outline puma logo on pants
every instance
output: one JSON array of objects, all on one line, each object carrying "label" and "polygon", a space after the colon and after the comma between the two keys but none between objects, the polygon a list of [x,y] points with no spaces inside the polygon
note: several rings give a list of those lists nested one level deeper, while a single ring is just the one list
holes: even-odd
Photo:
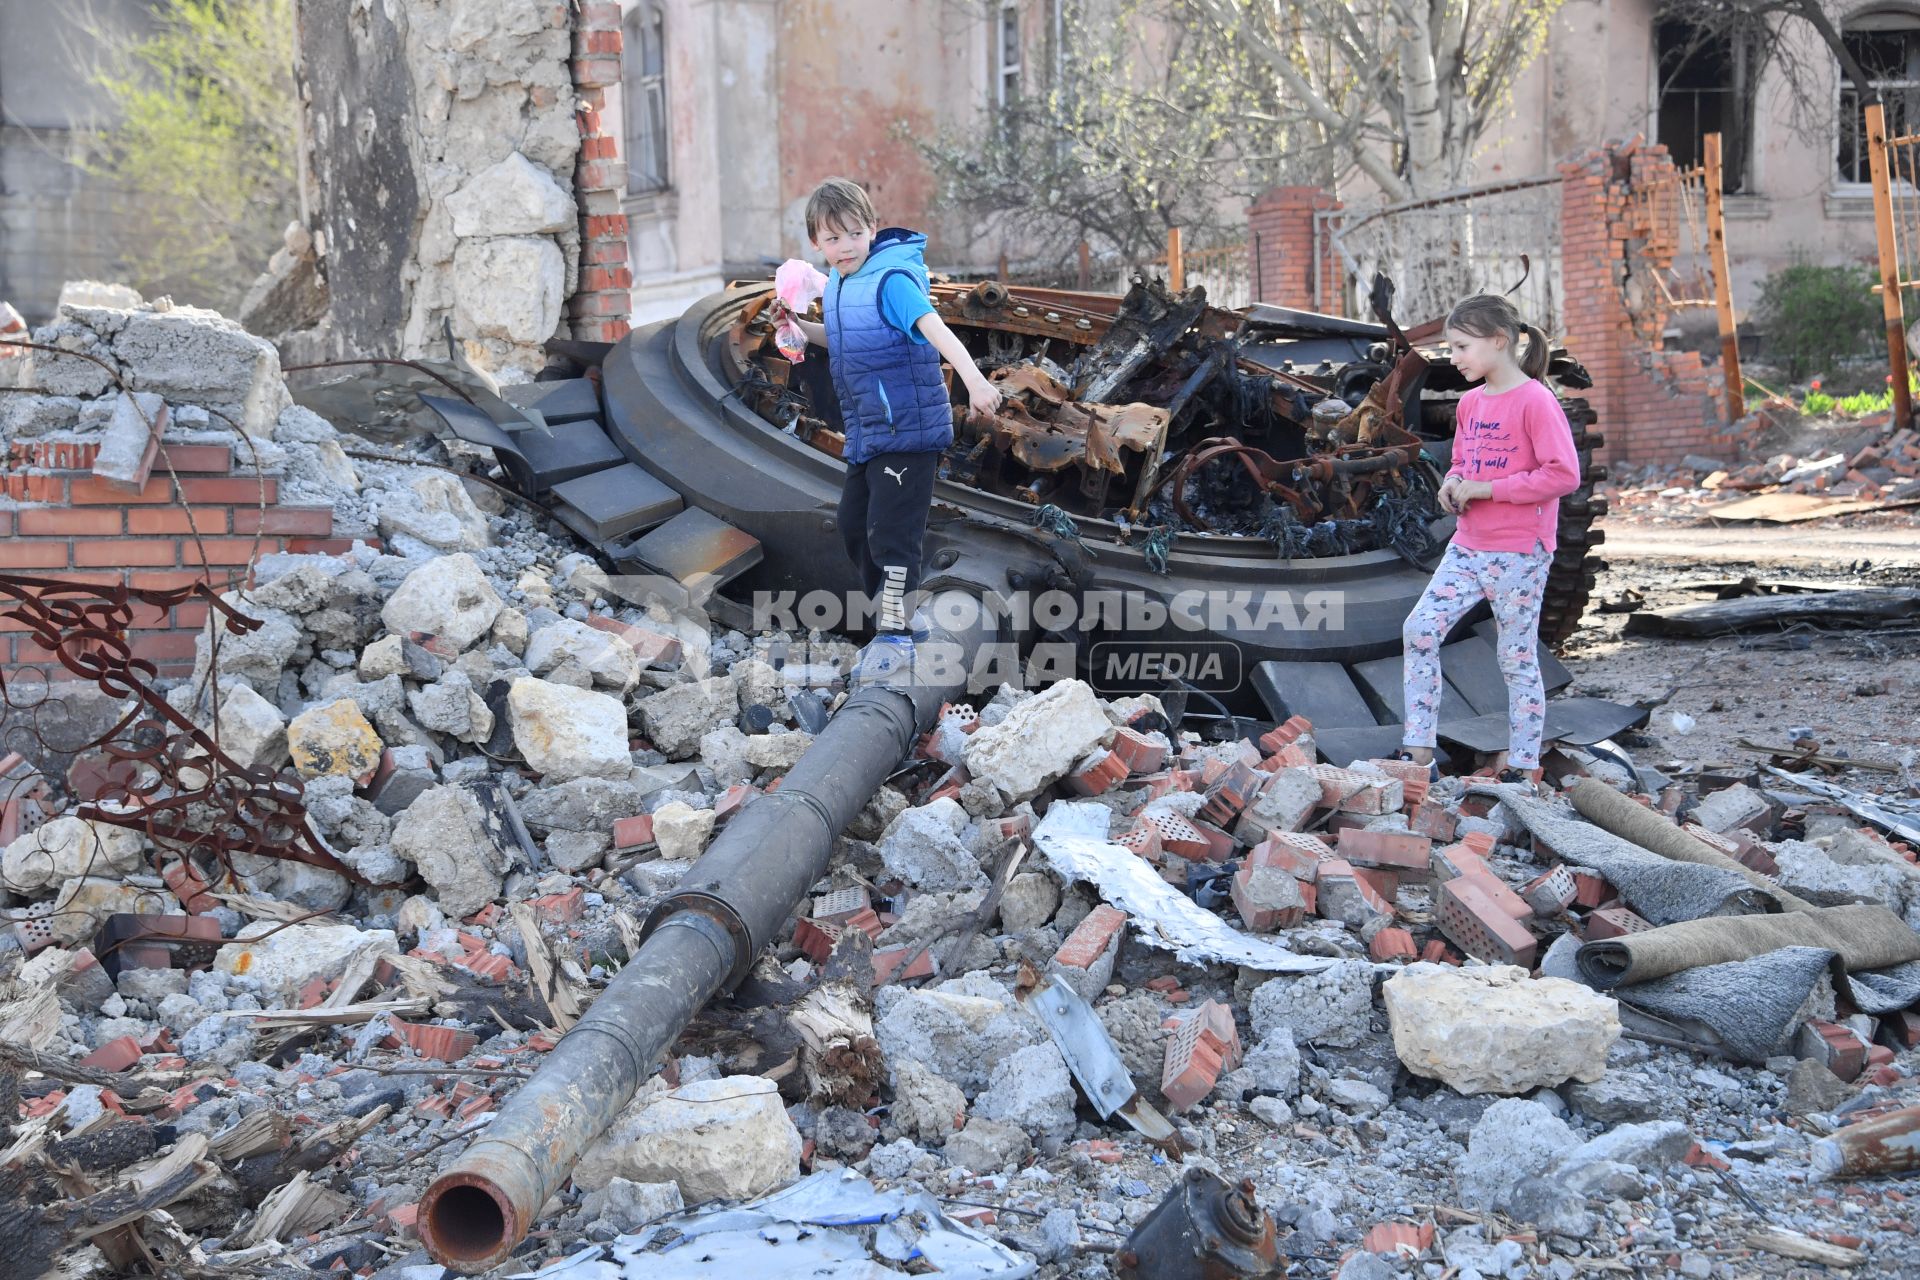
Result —
[{"label": "puma logo on pants", "polygon": [[897,485],[903,485],[906,473],[904,468],[897,472],[893,468],[882,466],[883,473],[894,479]]}]

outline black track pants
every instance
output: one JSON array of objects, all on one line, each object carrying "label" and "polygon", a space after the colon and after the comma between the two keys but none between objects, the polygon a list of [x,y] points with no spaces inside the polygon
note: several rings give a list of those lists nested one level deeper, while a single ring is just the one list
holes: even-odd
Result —
[{"label": "black track pants", "polygon": [[937,452],[879,453],[863,463],[851,464],[838,511],[839,526],[849,556],[860,573],[864,591],[876,602],[876,632],[903,632],[909,628],[905,600],[920,585],[924,537],[941,455]]}]

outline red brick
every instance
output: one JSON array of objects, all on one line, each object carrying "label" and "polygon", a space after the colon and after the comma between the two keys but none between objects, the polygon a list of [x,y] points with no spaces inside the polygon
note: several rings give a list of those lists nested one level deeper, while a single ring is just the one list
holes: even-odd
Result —
[{"label": "red brick", "polygon": [[1573,876],[1576,888],[1575,905],[1587,909],[1594,909],[1614,895],[1612,886],[1596,873],[1581,871],[1574,871]]},{"label": "red brick", "polygon": [[228,507],[183,508],[175,506],[163,508],[136,508],[126,512],[127,532],[138,535],[187,534],[219,535],[228,532]]},{"label": "red brick", "polygon": [[816,963],[824,963],[830,956],[834,947],[845,932],[845,928],[840,924],[805,918],[796,921],[793,944],[805,955]]},{"label": "red brick", "polygon": [[551,924],[570,924],[580,920],[584,911],[585,887],[577,885],[565,892],[545,895],[532,899],[529,903],[538,919]]},{"label": "red brick", "polygon": [[423,1058],[450,1063],[456,1062],[471,1052],[478,1042],[478,1036],[471,1032],[445,1026],[409,1023],[396,1018],[391,1020],[391,1024],[406,1044]]},{"label": "red brick", "polygon": [[1842,1081],[1852,1081],[1861,1074],[1867,1063],[1868,1044],[1850,1029],[1835,1023],[1810,1019],[1800,1027],[1794,1043],[1794,1056],[1821,1063]]},{"label": "red brick", "polygon": [[1415,1258],[1432,1246],[1435,1232],[1435,1224],[1430,1221],[1415,1225],[1401,1222],[1379,1224],[1367,1232],[1360,1247],[1367,1252],[1377,1254],[1399,1254]]},{"label": "red brick", "polygon": [[1377,931],[1369,944],[1369,953],[1374,960],[1383,963],[1398,959],[1410,961],[1416,958],[1416,951],[1411,933],[1407,929],[1391,926]]},{"label": "red brick", "polygon": [[454,961],[454,966],[471,973],[485,982],[494,985],[504,984],[514,967],[508,957],[496,954],[490,951],[471,951]]},{"label": "red brick", "polygon": [[1171,1110],[1177,1113],[1189,1109],[1211,1092],[1224,1066],[1223,1057],[1215,1048],[1202,1019],[1195,1017],[1187,1020],[1167,1041],[1163,1066],[1161,1089]]},{"label": "red brick", "polygon": [[1318,878],[1315,883],[1317,911],[1325,918],[1344,918],[1348,908],[1357,907],[1361,914],[1380,919],[1392,919],[1394,909],[1391,901],[1383,896],[1374,885],[1367,882],[1355,868],[1342,860],[1330,860],[1321,864]]},{"label": "red brick", "polygon": [[[237,566],[249,564],[256,556],[277,553],[280,544],[270,536],[254,539],[230,538],[195,538],[183,539],[180,544],[181,563],[186,566]],[[236,519],[244,513],[235,511]]]},{"label": "red brick", "polygon": [[210,911],[219,905],[210,893],[211,886],[195,866],[183,856],[168,862],[162,871],[163,879],[189,915],[200,915]]},{"label": "red brick", "polygon": [[1475,853],[1484,858],[1491,855],[1496,843],[1493,836],[1488,832],[1476,831],[1460,837],[1459,842]]},{"label": "red brick", "polygon": [[1467,954],[1486,961],[1532,967],[1537,947],[1536,938],[1488,894],[1485,877],[1462,876],[1443,882],[1440,888],[1437,917],[1441,932]]},{"label": "red brick", "polygon": [[1092,796],[1104,793],[1128,776],[1128,764],[1117,754],[1108,752],[1101,755],[1095,760],[1069,774],[1064,781],[1068,790],[1083,796]]},{"label": "red brick", "polygon": [[76,541],[73,546],[74,563],[76,567],[125,567],[136,566],[161,568],[172,567],[179,563],[178,543],[170,539],[104,539]]},{"label": "red brick", "polygon": [[232,451],[229,446],[204,444],[162,444],[157,469],[163,472],[168,468],[179,473],[208,473],[225,475],[232,468]]},{"label": "red brick", "polygon": [[19,533],[23,536],[115,536],[123,532],[123,511],[111,509],[90,509],[84,510],[49,508],[21,510],[18,514]]},{"label": "red brick", "polygon": [[1114,839],[1115,843],[1142,857],[1153,859],[1158,857],[1162,851],[1159,829],[1154,823],[1142,821],[1138,823],[1126,833]]},{"label": "red brick", "polygon": [[1236,872],[1231,881],[1230,896],[1243,923],[1248,929],[1261,932],[1297,927],[1304,919],[1307,909],[1304,895],[1300,891],[1300,882],[1281,867],[1257,864],[1250,859]]},{"label": "red brick", "polygon": [[160,664],[175,662],[191,662],[195,656],[195,636],[187,634],[171,634],[147,633],[132,637],[129,647],[134,657]]},{"label": "red brick", "polygon": [[1653,925],[1633,912],[1623,907],[1594,910],[1587,918],[1582,936],[1584,941],[1590,941],[1616,938],[1651,929]]},{"label": "red brick", "polygon": [[103,1045],[98,1049],[80,1059],[78,1065],[104,1071],[121,1072],[129,1070],[139,1062],[142,1052],[138,1042],[133,1036],[122,1036]]},{"label": "red brick", "polygon": [[332,508],[277,506],[263,509],[256,507],[236,507],[233,512],[233,533],[250,534],[256,533],[326,537],[332,534]]},{"label": "red brick", "polygon": [[0,568],[13,569],[63,568],[70,563],[71,545],[65,541],[25,541],[15,538],[0,545]]},{"label": "red brick", "polygon": [[1450,842],[1455,838],[1457,827],[1456,819],[1444,806],[1423,801],[1411,807],[1408,818],[1409,829],[1437,841]]},{"label": "red brick", "polygon": [[271,477],[234,476],[230,477],[201,477],[183,478],[180,482],[185,502],[189,505],[206,504],[225,504],[257,506],[263,503],[270,506],[278,501],[278,480]]},{"label": "red brick", "polygon": [[881,984],[933,976],[933,962],[930,948],[900,946],[874,952],[872,960],[876,983]]},{"label": "red brick", "polygon": [[1210,841],[1190,822],[1174,813],[1144,815],[1141,821],[1152,824],[1158,832],[1162,848],[1167,852],[1192,861],[1207,859],[1212,847]]},{"label": "red brick", "polygon": [[154,591],[172,591],[198,584],[216,581],[215,577],[204,570],[178,571],[167,572],[147,570],[136,570],[127,574],[127,584],[138,589]]},{"label": "red brick", "polygon": [[1054,963],[1067,968],[1088,969],[1101,959],[1118,939],[1129,918],[1124,913],[1104,903],[1094,907],[1069,935],[1054,956]]},{"label": "red brick", "polygon": [[1249,865],[1273,866],[1304,882],[1313,882],[1318,878],[1321,864],[1332,858],[1332,851],[1316,837],[1304,833],[1287,832],[1274,834],[1253,849],[1248,857]]},{"label": "red brick", "polygon": [[1578,891],[1571,872],[1567,867],[1560,866],[1537,877],[1521,888],[1520,895],[1532,908],[1535,914],[1545,917],[1556,916],[1565,910],[1573,901]]},{"label": "red brick", "polygon": [[1127,766],[1132,775],[1153,774],[1164,766],[1168,750],[1168,746],[1163,736],[1156,734],[1150,735],[1124,727],[1116,730],[1111,752]]},{"label": "red brick", "polygon": [[152,477],[137,491],[131,492],[115,484],[90,476],[75,476],[70,483],[68,501],[75,506],[95,505],[118,506],[141,504],[162,504],[174,501],[174,493],[170,480],[164,477]]},{"label": "red brick", "polygon": [[1432,845],[1431,839],[1423,835],[1391,831],[1348,828],[1339,831],[1335,849],[1338,857],[1356,866],[1391,867],[1418,870],[1426,870]]}]

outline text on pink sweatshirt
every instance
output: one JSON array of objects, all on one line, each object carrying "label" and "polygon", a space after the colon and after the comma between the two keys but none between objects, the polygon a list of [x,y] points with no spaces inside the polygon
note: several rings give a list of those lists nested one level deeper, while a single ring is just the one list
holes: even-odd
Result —
[{"label": "text on pink sweatshirt", "polygon": [[1497,395],[1480,386],[1467,391],[1459,403],[1450,475],[1491,484],[1492,498],[1473,500],[1459,519],[1452,541],[1469,550],[1530,553],[1537,543],[1549,552],[1555,550],[1559,499],[1580,487],[1579,462],[1569,423],[1554,393],[1536,378]]}]

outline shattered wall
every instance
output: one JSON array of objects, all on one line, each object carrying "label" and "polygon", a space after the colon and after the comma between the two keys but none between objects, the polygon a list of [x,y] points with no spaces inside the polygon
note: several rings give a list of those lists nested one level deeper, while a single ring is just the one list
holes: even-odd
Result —
[{"label": "shattered wall", "polygon": [[1628,144],[1597,148],[1562,164],[1562,268],[1566,299],[1565,345],[1590,371],[1595,385],[1585,394],[1601,416],[1609,461],[1676,462],[1689,454],[1720,455],[1727,451],[1723,381],[1705,366],[1697,352],[1664,350],[1662,344],[1672,313],[1651,273],[1672,264],[1678,226],[1671,217],[1644,218],[1648,204],[1628,198],[1633,189],[1648,189],[1672,172],[1673,163],[1663,147]]},{"label": "shattered wall", "polygon": [[582,141],[576,114],[574,9],[562,0],[309,0],[300,7],[301,88],[307,131],[314,239],[332,304],[314,343],[318,354],[443,354],[447,326],[469,360],[487,369],[535,371],[545,362],[539,346],[550,337],[571,335],[564,311],[580,275],[580,214],[573,187]]}]

